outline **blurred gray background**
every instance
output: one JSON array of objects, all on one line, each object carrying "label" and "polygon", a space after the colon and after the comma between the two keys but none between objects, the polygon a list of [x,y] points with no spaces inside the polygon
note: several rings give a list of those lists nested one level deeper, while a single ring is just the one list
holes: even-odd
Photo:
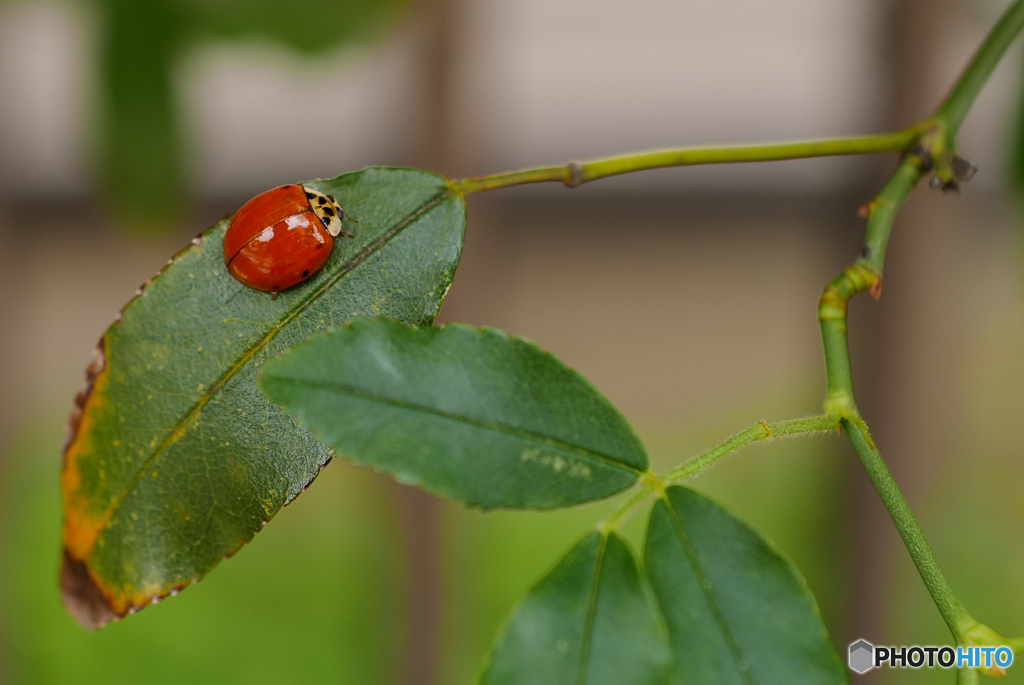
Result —
[{"label": "blurred gray background", "polygon": [[[513,604],[612,505],[604,503],[553,514],[469,512],[337,462],[243,551],[190,591],[91,636],[64,614],[55,588],[60,525],[57,474],[64,419],[97,339],[136,288],[190,238],[266,187],[377,164],[426,166],[456,178],[646,148],[867,133],[904,127],[927,116],[1006,4],[1006,0],[716,0],[425,0],[408,7],[370,38],[304,54],[266,36],[199,37],[180,50],[169,71],[179,125],[183,195],[170,230],[140,230],[105,202],[97,168],[105,106],[99,65],[111,3],[27,1],[0,3],[0,605],[0,683],[222,682],[470,683]],[[815,309],[821,285],[855,257],[863,228],[855,210],[881,186],[895,156],[645,172],[569,190],[552,184],[471,195],[464,257],[441,319],[491,325],[531,338],[589,377],[636,426],[660,469],[673,465],[760,419],[779,420],[818,412],[825,387]],[[958,197],[918,189],[896,223],[881,302],[858,298],[851,308],[851,334],[859,404],[950,580],[972,614],[1005,635],[1024,634],[1024,449],[1019,438],[1024,382],[1019,216],[1009,180],[1022,88],[1019,46],[998,70],[963,127],[960,150],[982,170]],[[888,518],[849,448],[837,436],[753,446],[694,482],[774,539],[806,574],[840,654],[857,637],[879,644],[945,644],[949,639]],[[875,672],[857,682],[952,682],[951,673]],[[644,513],[626,526],[634,543],[642,541]],[[1020,665],[1005,682],[1024,682]],[[310,21],[310,33],[333,30]]]}]

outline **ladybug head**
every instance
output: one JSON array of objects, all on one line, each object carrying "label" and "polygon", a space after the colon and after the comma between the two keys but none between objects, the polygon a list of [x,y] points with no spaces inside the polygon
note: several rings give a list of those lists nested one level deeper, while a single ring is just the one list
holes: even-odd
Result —
[{"label": "ladybug head", "polygon": [[323,193],[307,186],[303,186],[303,189],[312,209],[332,236],[336,237],[342,233],[342,217],[345,213],[341,206],[334,197]]}]

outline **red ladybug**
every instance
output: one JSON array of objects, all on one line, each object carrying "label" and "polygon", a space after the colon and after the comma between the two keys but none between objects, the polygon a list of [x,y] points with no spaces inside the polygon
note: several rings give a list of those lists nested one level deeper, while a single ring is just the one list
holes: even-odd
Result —
[{"label": "red ladybug", "polygon": [[224,254],[225,264],[230,274],[245,285],[261,291],[276,292],[293,286],[309,278],[321,268],[333,250],[335,236],[353,236],[341,230],[344,211],[335,198],[306,186],[291,184],[269,190],[250,199],[233,216],[224,237]]}]

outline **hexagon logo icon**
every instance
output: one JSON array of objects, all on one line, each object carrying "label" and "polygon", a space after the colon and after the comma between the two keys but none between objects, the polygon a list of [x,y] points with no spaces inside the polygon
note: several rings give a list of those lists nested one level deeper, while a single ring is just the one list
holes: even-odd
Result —
[{"label": "hexagon logo icon", "polygon": [[863,674],[874,667],[874,646],[861,638],[849,646],[848,664],[850,669],[859,674]]}]

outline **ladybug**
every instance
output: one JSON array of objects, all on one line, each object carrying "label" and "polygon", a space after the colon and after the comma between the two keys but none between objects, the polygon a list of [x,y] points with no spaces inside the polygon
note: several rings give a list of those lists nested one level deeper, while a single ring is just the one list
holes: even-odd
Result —
[{"label": "ladybug", "polygon": [[342,232],[342,217],[346,214],[335,198],[307,186],[292,184],[271,189],[252,198],[239,208],[231,219],[224,238],[224,259],[228,272],[243,284],[258,290],[275,293],[303,282],[317,272],[325,263],[333,250],[334,238],[341,236],[352,237],[351,233]]}]

